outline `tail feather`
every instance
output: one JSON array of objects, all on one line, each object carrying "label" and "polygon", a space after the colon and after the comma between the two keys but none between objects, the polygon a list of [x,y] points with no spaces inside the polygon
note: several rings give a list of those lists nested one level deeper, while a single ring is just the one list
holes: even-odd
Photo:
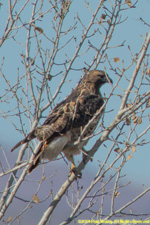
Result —
[{"label": "tail feather", "polygon": [[[42,153],[42,148],[43,144],[42,142],[40,143],[39,144],[35,150],[36,152],[33,157],[32,160],[32,161],[29,166],[28,169],[28,173],[31,173],[33,169],[35,169],[38,165],[40,162],[40,158],[42,157],[40,157]],[[36,133],[34,129],[33,131],[32,131],[28,134],[26,138],[17,143],[11,150],[11,152],[13,151],[21,145],[27,143],[36,137]]]},{"label": "tail feather", "polygon": [[37,158],[37,160],[32,162],[31,163],[28,169],[28,170],[29,175],[32,171],[33,170],[38,166],[40,162],[40,158]]},{"label": "tail feather", "polygon": [[21,145],[26,143],[35,138],[36,137],[35,134],[35,130],[32,131],[28,134],[26,138],[17,143],[11,150],[11,153],[13,151]]},{"label": "tail feather", "polygon": [[40,145],[39,145],[37,153],[35,154],[32,161],[30,165],[29,164],[28,173],[30,174],[32,171],[33,170],[39,165],[40,161],[40,157],[42,153],[42,148],[43,144],[41,142]]}]

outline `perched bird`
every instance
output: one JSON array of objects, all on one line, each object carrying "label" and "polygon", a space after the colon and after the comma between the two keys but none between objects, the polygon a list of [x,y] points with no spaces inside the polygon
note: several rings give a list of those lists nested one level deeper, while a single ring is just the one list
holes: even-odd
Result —
[{"label": "perched bird", "polygon": [[40,142],[39,148],[35,154],[33,159],[29,167],[28,172],[30,173],[33,169],[37,167],[41,160],[42,159],[54,160],[59,154],[63,153],[66,157],[72,164],[72,171],[75,167],[73,156],[80,153],[86,143],[95,130],[101,116],[104,110],[103,107],[100,113],[95,114],[101,109],[104,103],[104,100],[99,90],[102,85],[109,82],[112,83],[112,81],[109,77],[104,71],[98,70],[94,70],[90,71],[86,71],[83,77],[79,82],[75,89],[71,93],[71,94],[54,108],[48,116],[42,126],[36,128],[28,134],[26,138],[21,141],[14,146],[11,151],[17,148],[21,145],[30,141],[36,137]]}]

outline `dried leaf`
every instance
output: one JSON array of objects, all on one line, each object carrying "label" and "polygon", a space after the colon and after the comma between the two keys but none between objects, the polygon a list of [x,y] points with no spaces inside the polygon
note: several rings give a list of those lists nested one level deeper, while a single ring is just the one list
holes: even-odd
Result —
[{"label": "dried leaf", "polygon": [[39,31],[39,33],[43,33],[43,29],[39,27],[35,27],[35,30]]},{"label": "dried leaf", "polygon": [[142,124],[142,118],[138,119],[137,125],[138,124]]},{"label": "dried leaf", "polygon": [[130,153],[127,157],[127,160],[129,160],[133,157],[132,156]]},{"label": "dried leaf", "polygon": [[43,182],[46,178],[44,175],[42,178],[42,180]]},{"label": "dried leaf", "polygon": [[105,13],[104,15],[103,13],[100,18],[100,24],[99,22],[100,26],[103,22],[103,21],[106,17]]},{"label": "dried leaf", "polygon": [[136,149],[135,145],[133,146],[132,147],[131,153],[133,153],[137,150]]},{"label": "dried leaf", "polygon": [[100,24],[101,26],[103,22],[103,18],[100,18],[99,26]]},{"label": "dried leaf", "polygon": [[33,194],[33,200],[37,205],[39,203],[39,199],[37,195]]},{"label": "dried leaf", "polygon": [[132,5],[131,0],[125,0],[126,4],[128,4],[129,7],[133,6]]},{"label": "dried leaf", "polygon": [[117,198],[120,194],[120,192],[119,191],[115,191],[114,196]]},{"label": "dried leaf", "polygon": [[114,60],[115,63],[118,63],[120,61],[119,57],[115,57]]},{"label": "dried leaf", "polygon": [[8,220],[7,218],[7,223],[11,221],[12,220],[12,216],[9,216]]},{"label": "dried leaf", "polygon": [[142,118],[139,118],[135,113],[132,115],[132,119],[135,125],[136,124],[137,126],[137,124],[141,124],[142,122]]},{"label": "dried leaf", "polygon": [[115,152],[119,154],[121,152],[120,148],[118,148],[114,149]]},{"label": "dried leaf", "polygon": [[138,116],[136,116],[135,112],[132,116],[132,119],[134,124],[138,124],[138,120],[139,120]]},{"label": "dried leaf", "polygon": [[150,75],[150,68],[148,68],[146,74],[146,75]]}]

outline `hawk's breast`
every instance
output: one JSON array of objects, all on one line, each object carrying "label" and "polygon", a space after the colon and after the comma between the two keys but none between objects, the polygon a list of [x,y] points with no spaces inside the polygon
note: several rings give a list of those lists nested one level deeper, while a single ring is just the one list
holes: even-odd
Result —
[{"label": "hawk's breast", "polygon": [[62,152],[64,148],[71,139],[71,133],[69,130],[65,135],[61,135],[56,137],[48,144],[43,145],[44,149],[43,153],[42,154],[42,158],[44,159],[53,160]]}]

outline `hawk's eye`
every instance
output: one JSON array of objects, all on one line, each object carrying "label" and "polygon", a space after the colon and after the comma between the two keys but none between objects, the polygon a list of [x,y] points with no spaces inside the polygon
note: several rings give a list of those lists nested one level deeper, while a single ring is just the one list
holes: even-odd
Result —
[{"label": "hawk's eye", "polygon": [[101,78],[104,78],[105,76],[106,75],[101,75]]}]

